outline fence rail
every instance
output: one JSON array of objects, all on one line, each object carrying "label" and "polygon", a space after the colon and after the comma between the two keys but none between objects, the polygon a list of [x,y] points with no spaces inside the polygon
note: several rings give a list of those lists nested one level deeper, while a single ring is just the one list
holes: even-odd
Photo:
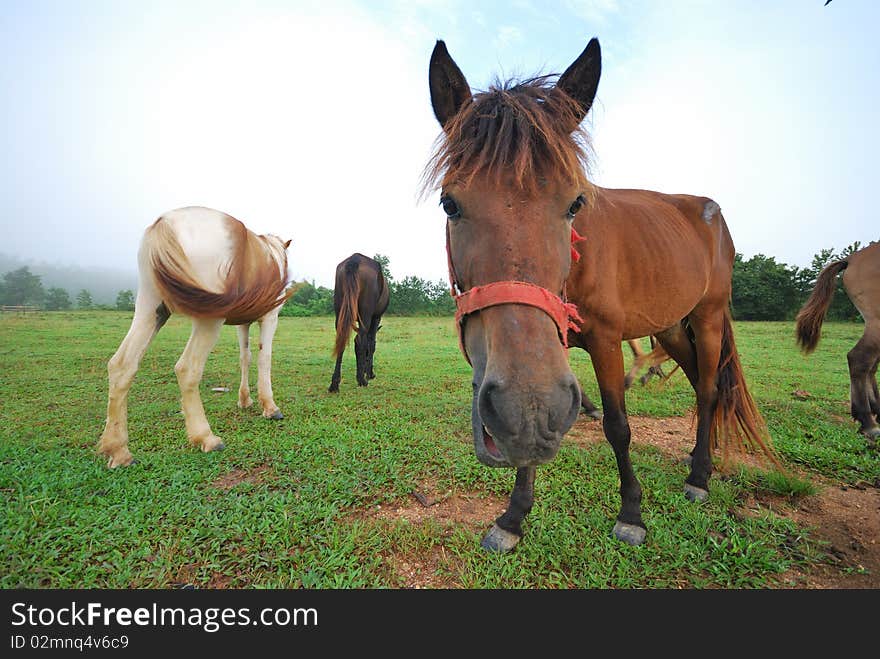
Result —
[{"label": "fence rail", "polygon": [[40,309],[38,307],[30,305],[2,305],[0,308],[0,312],[5,313],[30,313],[38,311]]}]

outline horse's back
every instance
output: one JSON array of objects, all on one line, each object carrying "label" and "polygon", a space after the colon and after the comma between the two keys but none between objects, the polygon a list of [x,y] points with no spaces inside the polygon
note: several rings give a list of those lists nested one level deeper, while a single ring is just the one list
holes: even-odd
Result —
[{"label": "horse's back", "polygon": [[681,320],[707,297],[727,299],[733,259],[733,246],[718,204],[709,198],[690,195],[672,195],[646,190],[597,188],[593,206],[577,220],[576,229],[586,240],[578,246],[584,258],[572,268],[573,296],[589,315],[608,316],[603,320],[621,326],[625,338],[634,338],[654,333]]},{"label": "horse's back", "polygon": [[842,276],[844,286],[849,297],[866,321],[880,320],[880,241],[872,243],[847,257],[847,267]]}]

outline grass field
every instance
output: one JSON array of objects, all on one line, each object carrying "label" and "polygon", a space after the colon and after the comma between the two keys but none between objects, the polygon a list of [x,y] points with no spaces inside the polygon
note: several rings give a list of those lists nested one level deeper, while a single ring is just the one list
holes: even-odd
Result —
[{"label": "grass field", "polygon": [[[633,436],[633,461],[644,490],[643,512],[650,531],[642,547],[625,546],[609,537],[619,505],[617,469],[609,446],[565,441],[556,460],[538,470],[535,506],[525,524],[526,537],[511,555],[491,555],[480,549],[479,539],[504,506],[513,483],[513,471],[488,469],[477,462],[470,443],[470,369],[460,354],[451,319],[387,317],[378,338],[375,380],[366,388],[355,387],[353,350],[346,351],[340,394],[327,394],[332,367],[332,318],[282,318],[274,345],[273,385],[285,419],[274,423],[236,405],[238,362],[234,328],[226,327],[206,366],[201,390],[209,420],[227,450],[205,455],[187,446],[173,366],[188,338],[188,321],[173,316],[145,356],[129,399],[130,446],[138,465],[110,471],[94,451],[104,422],[107,390],[106,364],[129,327],[129,313],[56,313],[0,317],[0,484],[4,509],[0,540],[0,585],[4,588],[167,588],[185,584],[218,588],[397,588],[407,586],[407,574],[421,570],[424,585],[463,588],[756,588],[785,586],[785,573],[825,561],[822,544],[810,532],[765,506],[742,515],[741,503],[757,491],[773,489],[775,480],[746,472],[727,478],[713,477],[711,499],[703,505],[687,502],[681,492],[687,468]],[[795,349],[792,323],[737,323],[737,340],[751,390],[767,421],[776,446],[790,467],[826,483],[875,486],[880,480],[880,454],[866,447],[847,411],[849,388],[845,355],[861,334],[861,324],[826,324],[818,351],[806,359]],[[693,393],[679,372],[665,385],[635,386],[628,394],[628,413],[655,417],[687,415],[693,406]],[[570,360],[588,395],[599,400],[587,354],[572,350]],[[443,506],[421,507],[412,492],[456,505],[459,515],[440,516]],[[228,386],[229,393],[212,393],[215,386]],[[796,485],[785,496],[799,496]]]}]

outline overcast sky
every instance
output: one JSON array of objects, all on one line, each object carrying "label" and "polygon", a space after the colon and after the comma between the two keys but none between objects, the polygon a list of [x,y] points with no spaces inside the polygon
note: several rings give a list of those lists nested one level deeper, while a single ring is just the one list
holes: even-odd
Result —
[{"label": "overcast sky", "polygon": [[165,210],[188,205],[211,206],[236,216],[257,233],[274,233],[294,240],[289,252],[291,274],[332,288],[334,265],[353,252],[388,255],[393,275],[445,280],[444,217],[436,195],[418,203],[419,177],[439,131],[431,110],[427,79],[429,57],[437,39],[443,39],[474,89],[486,88],[493,78],[563,72],[594,35],[602,42],[603,65],[596,105],[587,120],[596,153],[594,181],[606,187],[633,187],[712,196],[722,207],[736,246],[747,258],[759,252],[791,265],[806,266],[818,249],[880,239],[880,214],[877,209],[880,97],[880,3],[869,0],[712,1],[536,0],[485,2],[469,0],[370,1],[61,1],[0,1],[0,83],[3,89],[0,182],[0,253],[59,264],[133,269],[142,230]]}]

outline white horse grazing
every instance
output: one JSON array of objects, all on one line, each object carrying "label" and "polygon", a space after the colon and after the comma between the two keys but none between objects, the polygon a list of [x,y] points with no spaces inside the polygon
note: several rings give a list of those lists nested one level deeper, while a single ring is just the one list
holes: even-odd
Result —
[{"label": "white horse grazing", "polygon": [[256,235],[234,218],[222,212],[202,207],[189,207],[166,212],[146,229],[138,252],[139,285],[132,324],[120,346],[108,363],[109,393],[106,422],[98,448],[99,453],[108,457],[108,467],[127,466],[133,461],[128,446],[127,395],[142,358],[152,340],[171,314],[177,312],[192,317],[192,333],[175,369],[180,388],[188,440],[206,452],[224,448],[223,441],[211,432],[198,389],[208,355],[215,345],[223,324],[238,325],[241,374],[238,403],[241,408],[252,405],[248,381],[250,361],[249,328],[254,320],[260,323],[260,344],[258,362],[258,393],[264,418],[284,418],[273,399],[270,370],[272,345],[280,308],[292,292],[287,289],[287,248],[290,243],[272,235]]}]

